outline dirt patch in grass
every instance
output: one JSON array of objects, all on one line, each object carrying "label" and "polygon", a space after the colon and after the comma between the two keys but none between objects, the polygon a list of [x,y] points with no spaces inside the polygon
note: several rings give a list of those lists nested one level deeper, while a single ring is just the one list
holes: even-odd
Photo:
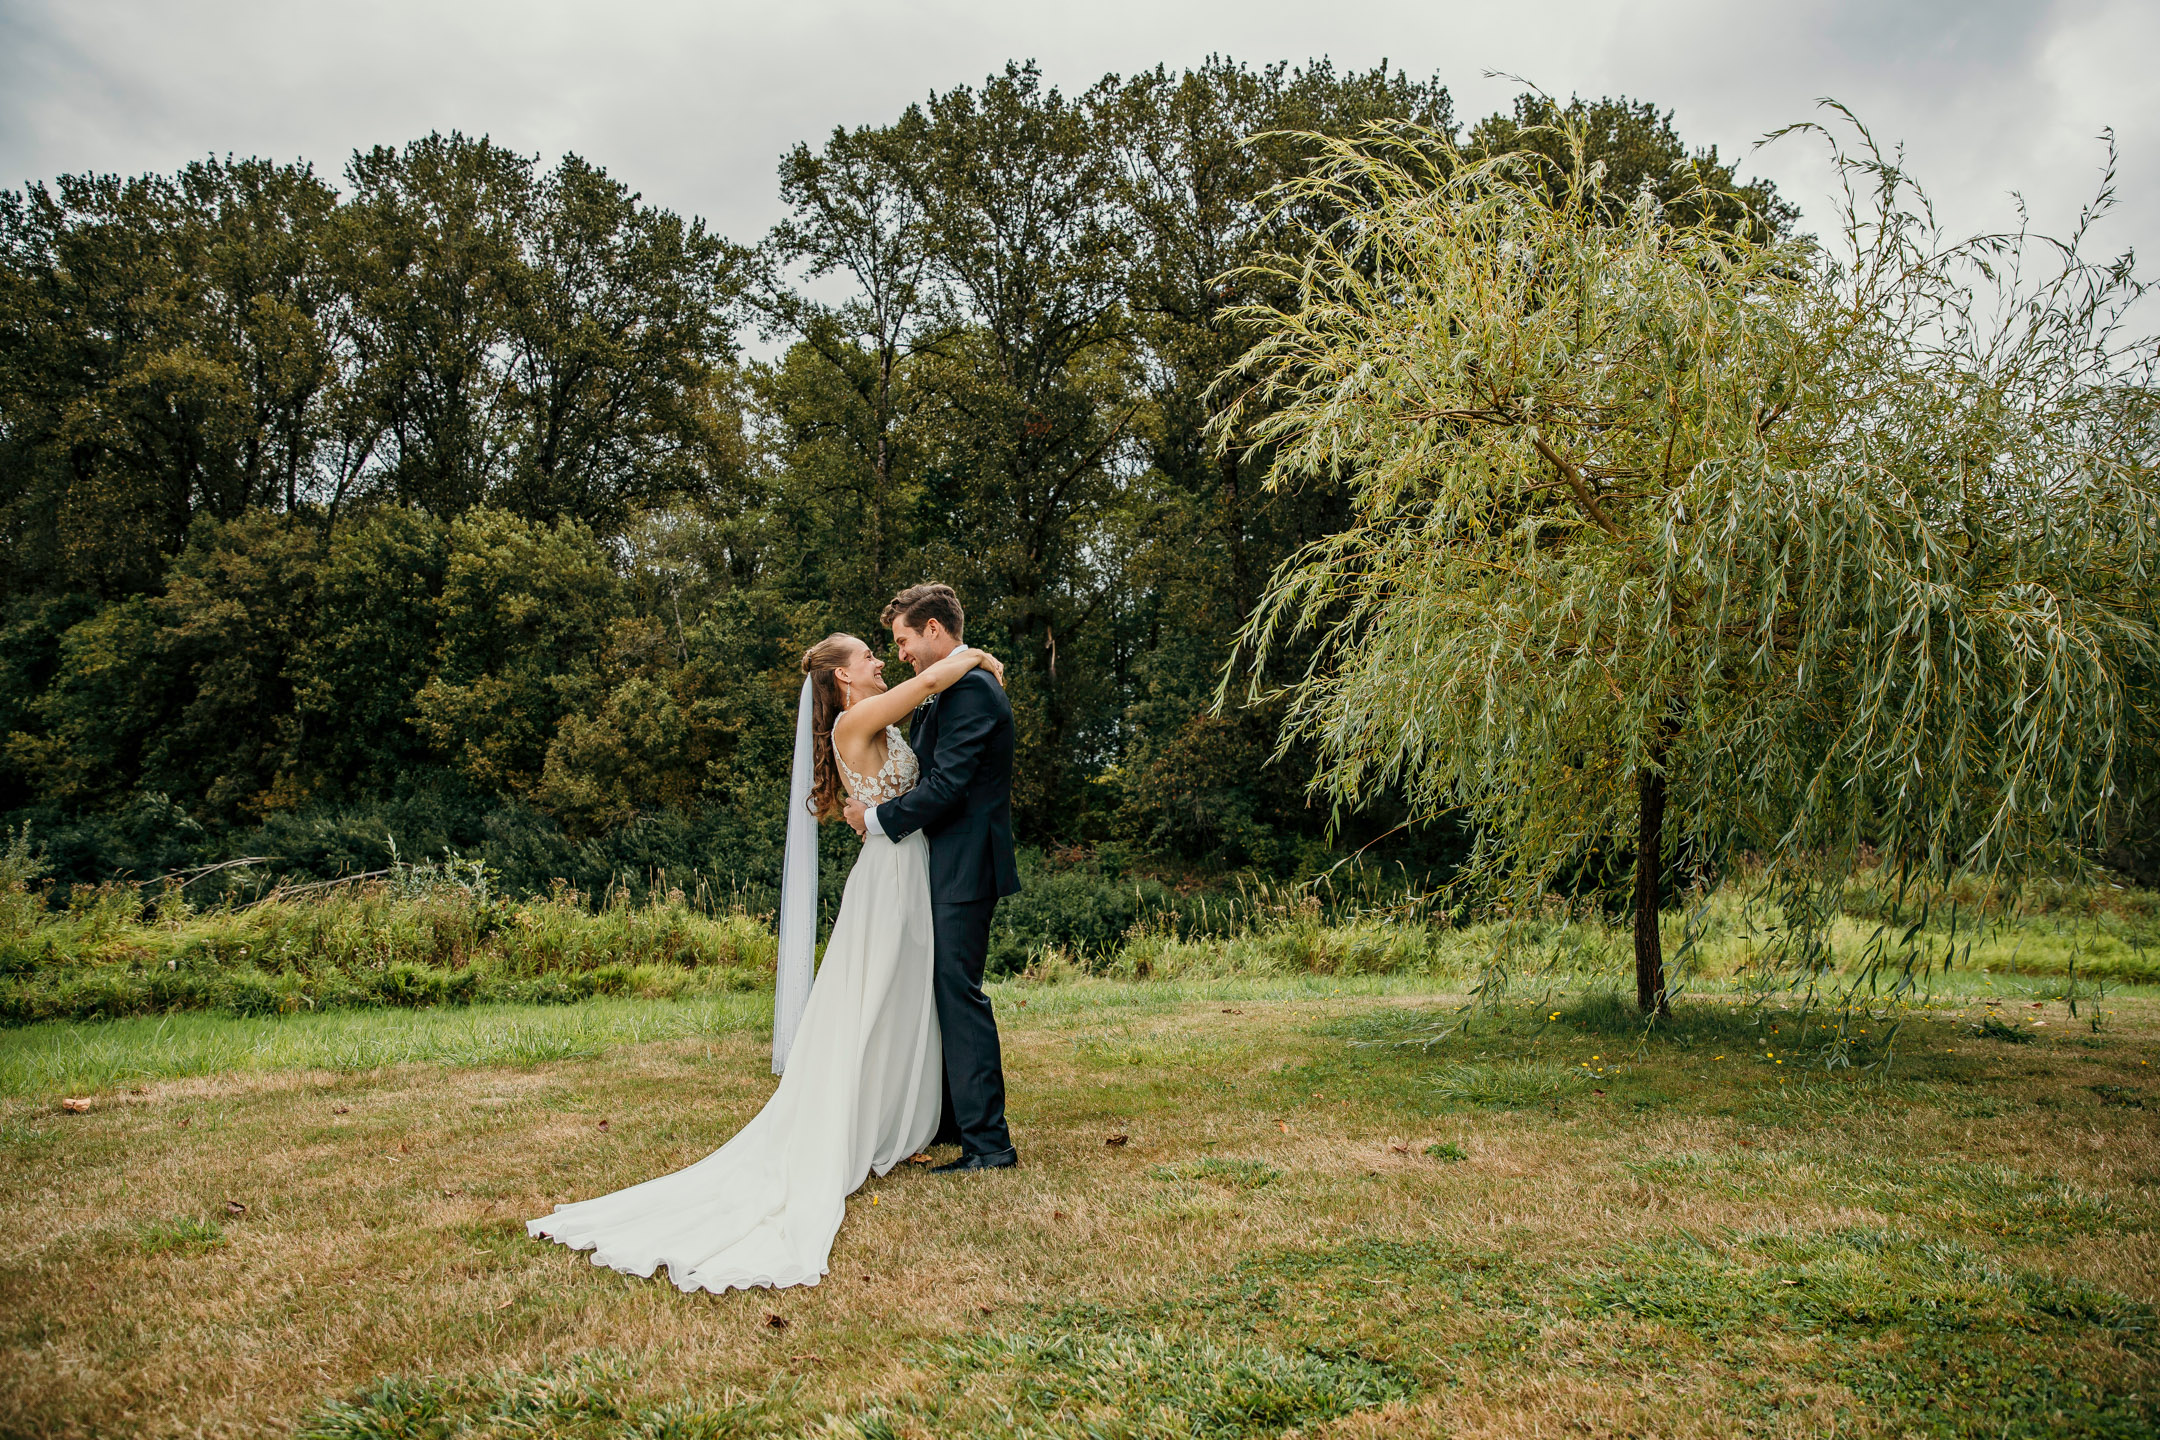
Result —
[{"label": "dirt patch in grass", "polygon": [[[2153,1308],[2160,1284],[2160,1135],[2133,1098],[2159,1093],[2160,1005],[2127,999],[2099,1033],[2052,1028],[2014,1048],[1972,1032],[1978,1010],[1914,1014],[1889,1074],[1781,1065],[1726,1015],[1639,1045],[1605,1026],[1515,1015],[1461,1027],[1450,1003],[1400,994],[1116,1001],[1125,990],[1067,994],[1023,1009],[1002,996],[1020,1170],[950,1180],[905,1166],[853,1198],[825,1283],[808,1290],[689,1297],[524,1238],[522,1220],[703,1156],[758,1108],[771,1087],[763,1035],[742,1029],[616,1045],[588,1059],[207,1073],[99,1092],[85,1115],[39,1093],[0,1104],[0,1434],[27,1435],[789,1435],[1258,1435],[1817,1434],[2044,1435],[2144,1435],[2160,1416]],[[1463,1073],[1571,1075],[1552,1089],[1459,1084]]]}]

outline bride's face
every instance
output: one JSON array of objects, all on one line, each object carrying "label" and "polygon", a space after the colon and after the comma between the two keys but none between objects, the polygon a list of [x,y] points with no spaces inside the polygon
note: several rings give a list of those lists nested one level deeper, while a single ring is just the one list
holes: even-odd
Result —
[{"label": "bride's face", "polygon": [[858,643],[858,648],[849,663],[836,669],[835,673],[842,685],[842,693],[849,701],[880,693],[888,689],[883,677],[884,662],[865,644]]}]

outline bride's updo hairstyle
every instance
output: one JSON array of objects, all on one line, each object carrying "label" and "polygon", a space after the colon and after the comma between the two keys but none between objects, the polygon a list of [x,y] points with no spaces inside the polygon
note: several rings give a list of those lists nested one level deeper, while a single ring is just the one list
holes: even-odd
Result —
[{"label": "bride's updo hairstyle", "polygon": [[805,651],[801,667],[810,678],[813,781],[808,806],[820,820],[840,819],[845,795],[832,740],[833,727],[844,706],[835,670],[847,664],[864,642],[846,633],[833,633]]}]

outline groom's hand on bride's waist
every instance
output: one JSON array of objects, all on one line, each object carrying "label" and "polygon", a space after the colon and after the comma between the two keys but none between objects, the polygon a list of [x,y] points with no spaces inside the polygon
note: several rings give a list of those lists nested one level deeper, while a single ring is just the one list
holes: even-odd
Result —
[{"label": "groom's hand on bride's waist", "polygon": [[844,801],[844,815],[847,822],[859,836],[866,838],[866,808],[859,800],[849,797]]}]

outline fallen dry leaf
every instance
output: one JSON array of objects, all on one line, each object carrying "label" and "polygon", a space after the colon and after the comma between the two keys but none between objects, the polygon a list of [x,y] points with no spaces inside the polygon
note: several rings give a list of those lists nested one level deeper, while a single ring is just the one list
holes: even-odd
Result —
[{"label": "fallen dry leaf", "polygon": [[989,1315],[993,1313],[993,1307],[988,1305],[978,1305],[979,1312],[984,1315]]},{"label": "fallen dry leaf", "polygon": [[909,1157],[908,1163],[920,1165],[927,1165],[931,1163],[933,1158],[928,1152],[919,1152]]},{"label": "fallen dry leaf", "polygon": [[1062,1210],[1054,1210],[1052,1216],[1053,1220],[1061,1220],[1067,1217]]},{"label": "fallen dry leaf", "polygon": [[609,1131],[609,1120],[603,1118],[598,1124],[598,1128],[601,1132],[605,1132]]},{"label": "fallen dry leaf", "polygon": [[790,1321],[785,1317],[775,1312],[766,1312],[764,1322],[767,1327],[777,1330],[783,1330],[789,1327]]},{"label": "fallen dry leaf", "polygon": [[225,1209],[228,1214],[237,1216],[246,1212],[248,1208],[246,1204],[229,1199],[225,1203]]},{"label": "fallen dry leaf", "polygon": [[1241,1009],[1225,1007],[1220,1013],[1235,1015],[1244,1013]]},{"label": "fallen dry leaf", "polygon": [[333,1108],[333,1113],[341,1115],[350,1113],[350,1107],[344,1106],[338,1106]]},{"label": "fallen dry leaf", "polygon": [[1389,1148],[1394,1153],[1401,1154],[1405,1154],[1409,1153],[1410,1148],[1407,1144],[1401,1143],[1391,1143]]},{"label": "fallen dry leaf", "polygon": [[1121,1132],[1112,1134],[1106,1137],[1104,1141],[1105,1146],[1113,1148],[1120,1148],[1129,1143],[1129,1135]]},{"label": "fallen dry leaf", "polygon": [[66,1097],[61,1100],[61,1110],[66,1113],[87,1113],[92,1107],[92,1097]]}]

